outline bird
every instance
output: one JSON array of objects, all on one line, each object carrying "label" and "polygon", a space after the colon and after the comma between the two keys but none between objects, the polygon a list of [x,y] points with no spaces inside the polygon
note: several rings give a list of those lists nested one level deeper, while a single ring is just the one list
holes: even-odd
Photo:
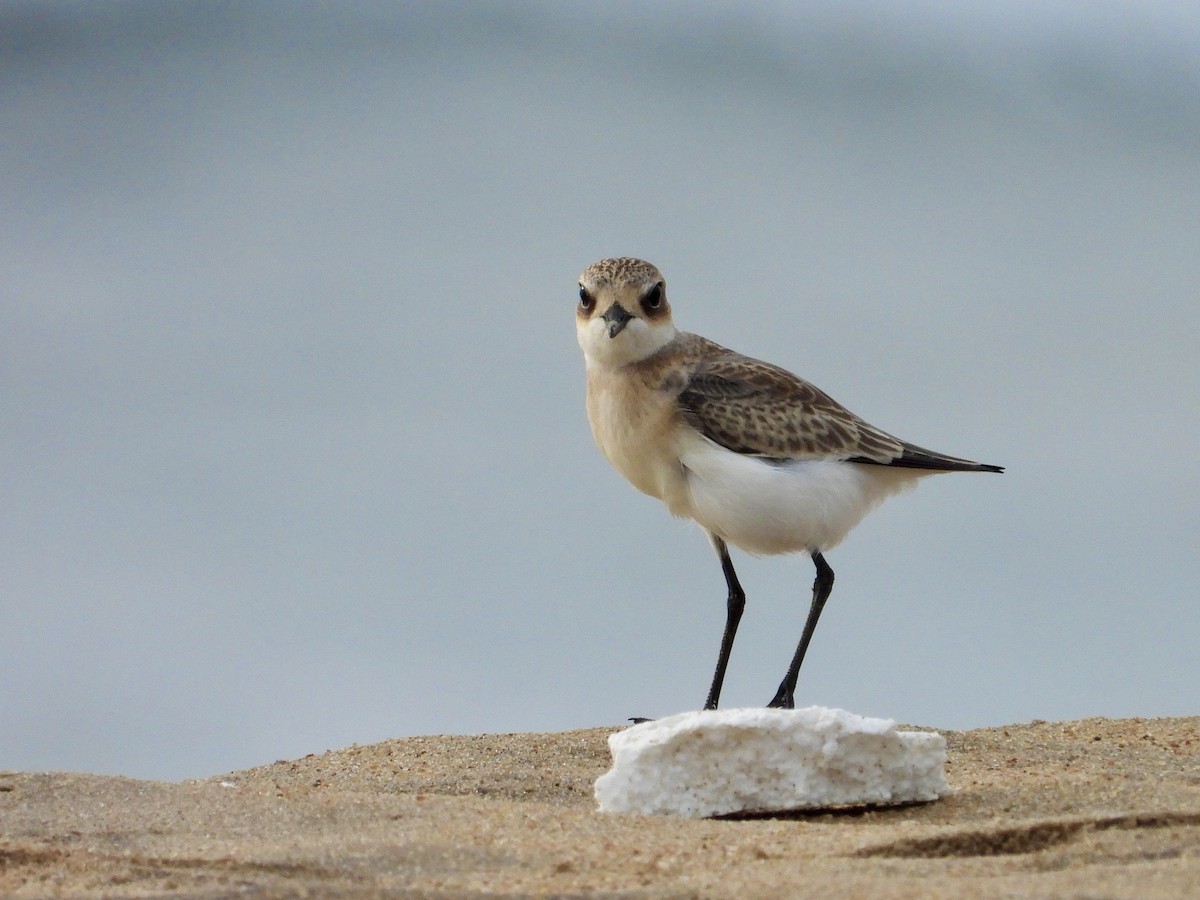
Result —
[{"label": "bird", "polygon": [[602,455],[638,490],[663,502],[673,516],[694,520],[705,532],[719,560],[727,587],[726,616],[715,670],[703,709],[717,710],[734,639],[747,602],[728,550],[731,545],[755,556],[806,552],[816,567],[810,606],[797,648],[768,708],[793,709],[799,672],[835,577],[825,557],[882,500],[914,486],[921,477],[944,472],[1003,472],[1003,468],[936,452],[908,443],[866,422],[809,382],[780,367],[741,354],[675,326],[664,277],[655,265],[633,257],[614,257],[592,263],[580,274],[575,330],[585,361],[587,418]]}]

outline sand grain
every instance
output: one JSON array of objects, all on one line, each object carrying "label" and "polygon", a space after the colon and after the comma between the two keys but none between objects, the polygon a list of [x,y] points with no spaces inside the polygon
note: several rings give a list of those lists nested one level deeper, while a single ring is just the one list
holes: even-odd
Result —
[{"label": "sand grain", "polygon": [[608,766],[605,728],[562,733],[410,738],[335,751],[199,781],[173,784],[77,774],[0,773],[0,896],[225,896],[239,891],[262,896],[603,895],[637,897],[938,897],[1089,896],[1150,898],[1200,896],[1200,717],[1032,723],[948,735],[951,796],[932,804],[887,810],[823,813],[771,819],[687,821],[602,815],[594,811],[591,784]]}]

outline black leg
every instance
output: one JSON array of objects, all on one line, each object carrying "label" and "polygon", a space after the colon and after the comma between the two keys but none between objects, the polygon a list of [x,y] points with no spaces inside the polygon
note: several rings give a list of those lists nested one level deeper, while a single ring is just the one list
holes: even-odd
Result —
[{"label": "black leg", "polygon": [[834,574],[820,552],[812,552],[812,558],[816,567],[816,577],[814,581],[812,602],[800,641],[790,666],[774,697],[768,705],[768,708],[794,709],[794,694],[800,669],[822,610],[833,586]]},{"label": "black leg", "polygon": [[710,535],[714,547],[720,558],[728,589],[727,608],[727,618],[722,638],[718,660],[711,687],[704,706],[704,710],[713,710],[717,708],[725,674],[736,632],[745,607],[745,594],[738,580],[725,542],[714,535]]}]

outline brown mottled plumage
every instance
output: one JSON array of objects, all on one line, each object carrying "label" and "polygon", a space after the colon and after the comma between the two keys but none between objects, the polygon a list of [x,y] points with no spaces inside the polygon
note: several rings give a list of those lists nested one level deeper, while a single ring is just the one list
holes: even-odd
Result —
[{"label": "brown mottled plumage", "polygon": [[913,485],[919,477],[949,471],[1003,471],[999,467],[934,452],[903,441],[867,423],[808,382],[779,367],[736,353],[704,338],[674,328],[664,279],[657,268],[642,260],[624,257],[602,260],[583,271],[576,314],[577,336],[587,364],[587,412],[594,436],[606,458],[638,489],[663,501],[674,515],[693,519],[705,529],[720,558],[729,590],[727,625],[706,707],[715,709],[744,600],[726,545],[730,543],[752,553],[809,552],[817,568],[812,605],[797,652],[770,706],[791,708],[799,668],[834,577],[822,554],[834,546],[880,501]]},{"label": "brown mottled plumage", "polygon": [[867,423],[812,384],[775,365],[750,358],[693,335],[685,335],[701,345],[696,365],[678,401],[685,418],[703,434],[731,451],[776,459],[830,459],[956,471],[997,471],[996,467],[929,451],[903,441]]}]

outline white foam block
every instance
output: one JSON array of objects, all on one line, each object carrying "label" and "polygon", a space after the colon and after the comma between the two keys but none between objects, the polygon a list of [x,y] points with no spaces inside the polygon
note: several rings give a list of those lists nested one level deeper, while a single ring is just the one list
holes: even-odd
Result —
[{"label": "white foam block", "polygon": [[898,732],[894,721],[860,716],[842,710],[813,707],[798,710],[736,709],[684,713],[630,727],[609,737],[614,767],[595,782],[595,793],[601,812],[702,817],[736,813],[768,812],[936,800],[945,789],[945,738],[934,732]]}]

